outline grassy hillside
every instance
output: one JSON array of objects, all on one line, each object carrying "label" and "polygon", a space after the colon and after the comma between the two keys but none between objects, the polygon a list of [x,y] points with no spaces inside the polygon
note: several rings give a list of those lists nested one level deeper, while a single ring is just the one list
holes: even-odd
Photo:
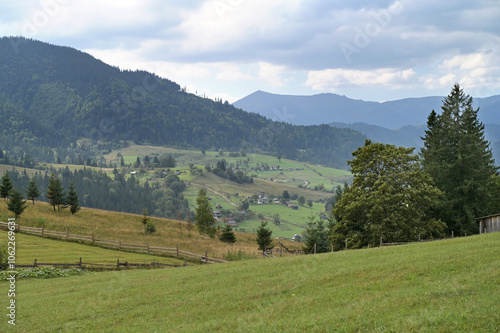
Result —
[{"label": "grassy hillside", "polygon": [[[128,261],[130,263],[151,264],[156,257],[156,261],[164,264],[179,265],[184,265],[184,259],[169,258],[145,254],[120,251],[93,246],[80,244],[58,240],[53,240],[36,236],[24,234],[16,234],[16,265],[32,265],[36,258],[38,263],[78,263],[81,256],[83,262],[98,264],[115,265],[118,259],[122,262]],[[0,240],[7,240],[7,232],[0,229]]]},{"label": "grassy hillside", "polygon": [[[179,177],[189,185],[184,194],[193,210],[196,206],[196,198],[200,187],[206,187],[212,199],[213,208],[220,204],[225,209],[234,209],[249,196],[265,192],[271,199],[279,196],[285,191],[315,202],[312,207],[301,206],[298,211],[279,205],[252,205],[250,209],[263,217],[256,217],[239,224],[238,230],[254,233],[262,219],[272,221],[273,214],[279,214],[282,221],[281,225],[277,226],[269,223],[275,236],[289,238],[304,231],[309,216],[319,216],[325,209],[324,201],[334,195],[325,191],[314,191],[313,187],[323,185],[325,189],[330,191],[335,187],[351,180],[351,175],[348,171],[314,165],[286,159],[279,160],[274,156],[258,154],[249,154],[245,156],[233,157],[227,152],[221,157],[218,152],[208,151],[203,154],[199,151],[152,146],[135,145],[131,143],[129,147],[116,150],[105,156],[107,163],[120,164],[119,153],[123,156],[125,163],[134,163],[139,156],[143,160],[146,155],[150,157],[170,154],[175,157],[177,164],[175,170],[181,173]],[[199,176],[191,175],[189,165],[194,165],[203,170],[206,165],[214,166],[220,159],[225,159],[229,165],[238,166],[249,175],[254,175],[254,184],[238,184],[206,172]],[[146,174],[138,177],[144,181],[151,178],[154,174],[154,170],[148,170]],[[274,166],[279,170],[257,170],[261,165]]]},{"label": "grassy hillside", "polygon": [[[58,213],[53,211],[52,207],[48,204],[43,202],[36,202],[35,206],[29,205],[22,216],[21,225],[36,227],[44,227],[50,230],[65,231],[67,227],[70,234],[90,235],[93,233],[96,238],[102,239],[119,240],[130,243],[148,244],[152,246],[171,247],[178,247],[182,250],[194,253],[203,254],[207,251],[209,256],[220,258],[226,257],[228,252],[235,253],[241,250],[249,257],[259,257],[255,234],[236,233],[237,242],[233,244],[222,243],[217,238],[213,239],[199,235],[193,224],[189,225],[187,222],[156,218],[151,218],[158,231],[152,235],[145,234],[142,222],[143,215],[139,215],[84,208],[74,216],[66,209]],[[5,201],[0,199],[0,220],[5,221],[13,215],[7,210]],[[302,244],[283,240],[282,242],[288,247],[294,249],[300,249]],[[187,227],[192,226],[192,231]]]},{"label": "grassy hillside", "polygon": [[[146,332],[376,332],[497,332],[500,325],[500,261],[498,255],[500,240],[500,233],[396,247],[340,252],[327,254],[251,261],[169,270],[147,270],[105,273],[48,280],[23,280],[18,282],[17,305],[17,330],[26,332],[83,331]],[[7,331],[5,320],[0,323],[0,330]],[[5,309],[7,299],[2,297],[1,306]],[[0,286],[4,291],[8,284],[1,282]]]}]

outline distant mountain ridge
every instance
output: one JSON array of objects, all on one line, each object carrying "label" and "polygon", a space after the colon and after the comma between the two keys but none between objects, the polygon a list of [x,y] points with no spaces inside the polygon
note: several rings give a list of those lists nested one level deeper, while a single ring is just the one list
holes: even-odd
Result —
[{"label": "distant mountain ridge", "polygon": [[[271,119],[297,125],[306,125],[327,123],[335,127],[352,129],[361,132],[373,141],[401,146],[419,148],[424,144],[420,138],[425,134],[427,118],[432,109],[440,113],[443,97],[436,96],[417,98],[410,98],[380,103],[351,99],[347,97],[329,93],[309,96],[277,95],[261,91],[257,91],[237,101],[233,105],[249,112],[257,113]],[[483,98],[473,98],[474,106],[480,108],[479,118],[485,125],[485,138],[490,141],[497,165],[500,165],[500,95]]]},{"label": "distant mountain ridge", "polygon": [[[260,114],[270,119],[281,121],[296,125],[311,125],[336,123],[365,123],[391,129],[395,129],[408,125],[416,126],[425,124],[428,115],[433,109],[439,112],[444,97],[436,96],[417,98],[412,98],[383,102],[376,102],[357,100],[335,94],[327,93],[308,96],[280,95],[257,91],[237,101],[233,105],[246,111]],[[500,124],[500,95],[483,98],[474,98],[475,107],[480,106],[480,118],[483,123]]]}]

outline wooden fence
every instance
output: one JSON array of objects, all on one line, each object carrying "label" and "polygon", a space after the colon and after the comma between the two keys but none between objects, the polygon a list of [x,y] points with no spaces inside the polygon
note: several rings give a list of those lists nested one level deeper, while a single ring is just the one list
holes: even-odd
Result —
[{"label": "wooden fence", "polygon": [[36,258],[33,264],[29,265],[15,265],[16,268],[35,268],[45,266],[58,267],[56,266],[69,267],[76,267],[81,269],[85,268],[102,269],[111,269],[136,268],[156,268],[173,267],[177,267],[188,266],[185,260],[184,265],[176,265],[160,263],[154,259],[152,263],[130,263],[126,261],[120,261],[118,258],[116,264],[108,264],[96,263],[84,262],[81,256],[78,262],[64,263],[47,263],[39,262]]},{"label": "wooden fence", "polygon": [[[106,248],[119,249],[117,250],[131,252],[152,254],[172,257],[189,259],[200,260],[204,263],[209,264],[219,263],[228,261],[216,258],[208,257],[208,251],[205,251],[205,255],[201,255],[181,250],[178,247],[174,248],[170,248],[151,246],[148,244],[139,244],[122,242],[121,240],[108,240],[95,238],[93,233],[91,236],[74,234],[70,234],[67,228],[65,232],[48,230],[43,227],[42,228],[23,226],[15,224],[16,230],[23,233],[35,235],[43,237],[50,237],[60,239],[67,241],[75,241],[81,243],[85,243]],[[7,229],[8,223],[4,222],[0,222],[0,229]]]}]

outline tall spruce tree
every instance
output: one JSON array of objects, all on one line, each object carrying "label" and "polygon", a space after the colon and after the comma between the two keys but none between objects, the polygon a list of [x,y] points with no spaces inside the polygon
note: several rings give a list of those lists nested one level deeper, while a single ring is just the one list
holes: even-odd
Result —
[{"label": "tall spruce tree", "polygon": [[21,215],[27,207],[26,201],[23,198],[22,193],[15,189],[12,189],[10,193],[10,199],[7,206],[8,210],[14,213],[15,215],[15,219],[17,220],[19,219]]},{"label": "tall spruce tree", "polygon": [[215,225],[215,221],[210,203],[208,199],[206,190],[202,188],[198,194],[197,200],[196,216],[195,214],[196,225],[200,234],[206,234],[213,238],[215,237],[216,231]]},{"label": "tall spruce tree", "polygon": [[5,199],[9,197],[10,193],[13,188],[13,185],[10,179],[9,175],[10,174],[6,171],[2,177],[2,182],[0,186],[0,196]]},{"label": "tall spruce tree", "polygon": [[38,198],[41,194],[36,184],[34,177],[32,178],[31,178],[27,189],[26,190],[26,197],[31,200],[32,200],[34,206],[35,197],[36,198]]},{"label": "tall spruce tree", "polygon": [[61,204],[65,208],[66,201],[65,192],[61,184],[60,180],[56,177],[54,173],[50,176],[47,193],[47,198],[50,204],[53,206],[53,210],[56,211],[56,205],[59,212]]},{"label": "tall spruce tree", "polygon": [[448,229],[458,235],[478,233],[477,225],[475,218],[492,213],[494,196],[495,182],[494,176],[497,171],[489,144],[484,135],[484,126],[478,119],[478,109],[474,109],[472,97],[465,94],[458,84],[455,84],[450,94],[444,99],[441,114],[432,111],[428,118],[427,129],[423,138],[424,146],[421,151],[424,170],[432,176],[436,186],[445,193],[442,208],[439,212],[440,218],[447,223]]},{"label": "tall spruce tree", "polygon": [[264,252],[274,247],[272,237],[272,230],[268,228],[267,227],[267,222],[265,221],[261,221],[261,225],[257,228],[257,238],[256,240],[258,245],[258,249],[263,251]]},{"label": "tall spruce tree", "polygon": [[72,214],[73,214],[77,213],[80,209],[79,200],[73,183],[70,183],[67,198],[66,204],[68,205]]}]

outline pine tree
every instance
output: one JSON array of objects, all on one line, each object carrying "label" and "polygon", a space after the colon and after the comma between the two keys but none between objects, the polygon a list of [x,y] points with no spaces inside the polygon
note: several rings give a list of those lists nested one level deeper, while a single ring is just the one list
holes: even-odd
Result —
[{"label": "pine tree", "polygon": [[79,201],[75,188],[73,183],[70,183],[67,197],[67,201],[66,203],[70,208],[71,213],[74,214],[78,212],[80,210]]},{"label": "pine tree", "polygon": [[28,187],[26,191],[26,195],[28,199],[32,200],[34,206],[35,197],[36,198],[38,198],[41,194],[37,186],[34,178],[32,178],[29,183]]},{"label": "pine tree", "polygon": [[495,166],[489,143],[484,137],[484,126],[478,119],[478,109],[474,110],[471,97],[465,94],[457,83],[443,102],[442,111],[439,115],[433,111],[429,115],[424,139],[424,146],[421,151],[424,170],[431,175],[437,187],[446,193],[440,213],[441,219],[447,223],[448,229],[458,235],[478,233],[475,218],[493,213],[493,196],[495,185],[494,176],[498,170]]},{"label": "pine tree", "polygon": [[9,197],[10,193],[10,192],[13,188],[13,186],[9,176],[9,173],[7,172],[6,171],[2,177],[2,183],[0,186],[0,196],[5,199]]},{"label": "pine tree", "polygon": [[236,238],[234,233],[232,230],[231,226],[228,225],[227,224],[218,240],[222,241],[220,242],[230,243],[234,243],[236,242]]},{"label": "pine tree", "polygon": [[64,190],[61,185],[61,183],[59,179],[55,177],[54,173],[52,173],[51,178],[50,176],[47,193],[47,198],[49,202],[53,207],[54,212],[55,211],[57,206],[58,212],[60,209],[60,207],[62,204],[64,209],[65,207],[66,200]]},{"label": "pine tree", "polygon": [[272,230],[266,227],[267,226],[267,222],[265,221],[261,221],[261,225],[257,228],[257,240],[256,240],[259,247],[258,248],[264,252],[274,247],[272,237]]},{"label": "pine tree", "polygon": [[19,219],[21,215],[27,207],[26,201],[23,198],[22,193],[15,189],[12,189],[10,193],[10,199],[7,206],[8,210],[14,213],[15,215],[15,219],[17,220]]},{"label": "pine tree", "polygon": [[197,199],[197,205],[195,218],[196,222],[196,225],[198,229],[200,234],[208,234],[211,238],[215,237],[216,229],[214,226],[215,224],[215,220],[213,215],[211,206],[206,193],[205,189],[200,189]]}]

